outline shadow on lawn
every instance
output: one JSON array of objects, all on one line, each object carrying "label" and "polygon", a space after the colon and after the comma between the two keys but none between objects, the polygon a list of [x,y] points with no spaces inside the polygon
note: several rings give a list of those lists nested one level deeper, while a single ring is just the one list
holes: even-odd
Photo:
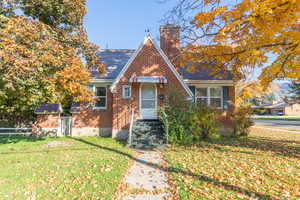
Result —
[{"label": "shadow on lawn", "polygon": [[80,138],[73,138],[73,139],[98,148],[108,151],[114,152],[118,154],[120,154],[129,158],[135,161],[149,166],[153,168],[159,169],[166,172],[176,173],[185,175],[193,177],[199,179],[199,180],[208,182],[214,184],[214,185],[223,187],[227,190],[229,190],[240,193],[248,195],[248,196],[253,198],[253,195],[260,199],[263,199],[270,200],[275,198],[269,195],[263,194],[253,191],[237,186],[212,178],[200,174],[196,174],[189,171],[184,170],[171,167],[166,167],[156,164],[150,163],[140,159],[136,158],[131,155],[121,151],[107,147],[102,146],[82,139]]},{"label": "shadow on lawn", "polygon": [[[249,137],[249,138],[234,139],[228,138],[224,138],[216,140],[212,140],[208,141],[209,143],[224,146],[241,147],[245,148],[249,148],[259,150],[261,151],[272,152],[278,155],[283,156],[294,158],[300,158],[300,143],[296,141],[282,140],[271,140],[273,139],[263,137],[259,138],[253,138]],[[220,147],[214,147],[218,149]]]},{"label": "shadow on lawn", "polygon": [[13,144],[21,142],[32,142],[44,140],[43,138],[39,138],[30,136],[0,136],[0,145],[3,144]]}]

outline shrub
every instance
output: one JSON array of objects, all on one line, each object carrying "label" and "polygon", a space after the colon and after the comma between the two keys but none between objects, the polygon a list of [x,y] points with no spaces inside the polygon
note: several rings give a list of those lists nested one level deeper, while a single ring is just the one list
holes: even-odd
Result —
[{"label": "shrub", "polygon": [[216,112],[212,109],[208,107],[202,105],[202,106],[195,107],[194,111],[192,115],[192,119],[191,124],[193,132],[194,140],[198,141],[202,139],[206,139],[210,136],[217,133],[218,131],[219,124],[217,122],[217,117]]},{"label": "shrub", "polygon": [[191,123],[190,125],[192,115],[191,114],[191,102],[187,101],[185,97],[175,89],[172,89],[168,92],[166,105],[160,110],[160,117],[164,125],[165,131],[167,135],[167,140],[171,143],[186,145],[191,144],[193,139],[191,134]]},{"label": "shrub", "polygon": [[169,142],[174,144],[189,145],[200,140],[208,138],[211,135],[217,133],[218,127],[217,120],[217,116],[215,111],[207,107],[199,106],[200,107],[195,106],[190,102],[186,100],[186,97],[179,93],[178,90],[171,89],[168,94],[166,105],[160,110],[160,117],[164,125],[165,130],[167,134],[167,139]]},{"label": "shrub", "polygon": [[251,116],[253,113],[253,111],[250,105],[244,104],[246,105],[241,105],[238,107],[236,107],[231,118],[231,119],[233,123],[233,137],[246,136],[248,135],[250,131],[250,128],[253,124],[253,120],[252,122]]}]

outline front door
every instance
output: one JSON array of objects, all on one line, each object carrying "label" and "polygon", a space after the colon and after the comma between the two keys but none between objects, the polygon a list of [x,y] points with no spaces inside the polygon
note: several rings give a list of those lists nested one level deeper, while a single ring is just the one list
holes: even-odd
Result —
[{"label": "front door", "polygon": [[140,114],[142,119],[157,119],[157,96],[156,85],[154,84],[143,84],[141,85],[140,96]]}]

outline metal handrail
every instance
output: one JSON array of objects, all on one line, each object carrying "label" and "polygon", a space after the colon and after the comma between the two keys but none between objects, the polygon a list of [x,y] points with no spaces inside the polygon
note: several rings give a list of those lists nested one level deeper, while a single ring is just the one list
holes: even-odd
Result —
[{"label": "metal handrail", "polygon": [[134,115],[134,110],[132,107],[131,112],[131,117],[129,131],[129,146],[131,146],[132,142],[132,131],[133,127]]}]

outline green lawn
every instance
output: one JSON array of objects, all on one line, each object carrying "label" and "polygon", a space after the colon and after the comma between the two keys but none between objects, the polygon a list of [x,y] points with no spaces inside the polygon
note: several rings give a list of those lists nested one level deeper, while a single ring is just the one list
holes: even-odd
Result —
[{"label": "green lawn", "polygon": [[300,199],[300,134],[272,132],[253,128],[249,138],[237,139],[224,139],[222,138],[204,142],[197,146],[188,148],[180,147],[173,147],[165,153],[165,157],[169,163],[174,181],[177,187],[182,200],[207,199]]},{"label": "green lawn", "polygon": [[105,199],[110,200],[115,192],[120,181],[128,166],[132,151],[121,144],[112,139],[91,137],[92,138],[64,138],[39,140],[23,137],[2,137],[0,139],[0,199],[97,199]]}]

